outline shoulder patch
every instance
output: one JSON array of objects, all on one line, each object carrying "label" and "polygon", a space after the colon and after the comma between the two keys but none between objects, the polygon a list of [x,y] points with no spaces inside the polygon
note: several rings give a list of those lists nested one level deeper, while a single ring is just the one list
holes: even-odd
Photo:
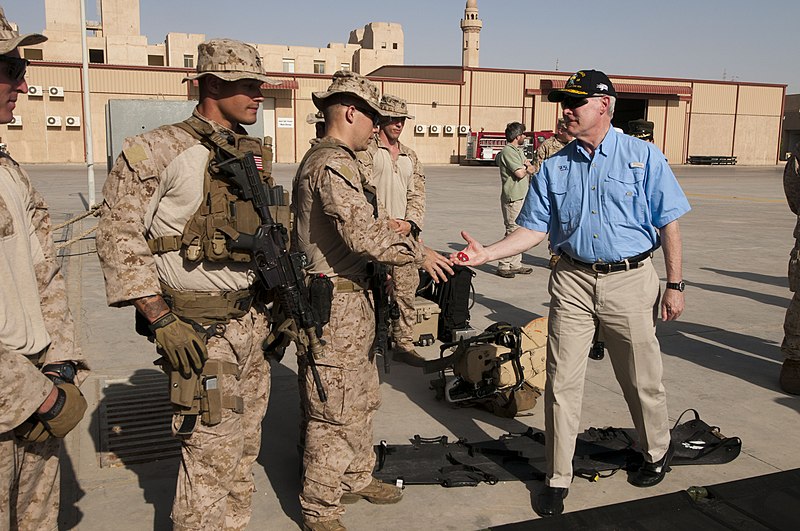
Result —
[{"label": "shoulder patch", "polygon": [[351,184],[356,185],[361,182],[360,172],[359,172],[355,161],[347,160],[340,158],[334,158],[326,162],[326,167],[340,175]]},{"label": "shoulder patch", "polygon": [[148,156],[144,148],[141,144],[135,143],[123,149],[124,155],[129,164],[133,165],[137,165],[139,163],[148,159]]}]

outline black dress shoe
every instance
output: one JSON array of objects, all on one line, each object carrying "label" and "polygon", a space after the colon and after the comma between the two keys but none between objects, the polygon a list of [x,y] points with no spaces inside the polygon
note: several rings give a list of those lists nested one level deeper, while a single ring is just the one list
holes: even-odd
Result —
[{"label": "black dress shoe", "polygon": [[563,513],[564,509],[564,505],[563,500],[568,496],[568,489],[564,488],[545,486],[538,496],[536,505],[534,509],[539,516],[544,517],[559,515]]},{"label": "black dress shoe", "polygon": [[666,453],[660,460],[654,463],[645,462],[639,470],[629,478],[629,483],[635,486],[644,488],[654,486],[661,482],[664,478],[666,474],[670,469],[669,464],[675,451],[671,442]]}]

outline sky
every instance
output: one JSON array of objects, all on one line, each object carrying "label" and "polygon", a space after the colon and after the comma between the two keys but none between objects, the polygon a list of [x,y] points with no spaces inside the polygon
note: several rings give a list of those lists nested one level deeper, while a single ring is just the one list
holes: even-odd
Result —
[{"label": "sky", "polygon": [[[788,84],[788,94],[800,92],[800,25],[800,0],[679,0],[661,1],[607,0],[603,1],[478,0],[479,14],[482,21],[480,67],[574,72],[579,69],[594,68],[610,74]],[[324,47],[330,42],[346,42],[350,31],[373,21],[398,22],[404,27],[406,65],[461,65],[461,22],[466,0],[339,0],[305,0],[300,3],[282,0],[140,0],[141,30],[151,44],[163,42],[167,32],[202,33],[209,37],[230,37],[254,43]],[[44,0],[0,0],[8,18],[27,33],[44,30]],[[97,20],[97,0],[87,0],[87,18]]]}]

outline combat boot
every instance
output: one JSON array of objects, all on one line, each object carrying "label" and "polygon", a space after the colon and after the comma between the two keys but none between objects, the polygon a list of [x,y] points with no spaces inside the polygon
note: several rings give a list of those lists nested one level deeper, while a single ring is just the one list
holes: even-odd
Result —
[{"label": "combat boot", "polygon": [[790,394],[800,395],[800,360],[786,359],[783,363],[780,374],[779,382],[782,390]]},{"label": "combat boot", "polygon": [[338,518],[334,520],[311,522],[304,520],[303,525],[303,531],[347,531]]},{"label": "combat boot", "polygon": [[420,367],[424,366],[426,359],[417,352],[412,343],[410,346],[405,344],[397,344],[392,350],[392,359],[395,361],[405,363],[414,367]]},{"label": "combat boot", "polygon": [[341,498],[341,503],[346,504],[350,504],[355,503],[361,499],[365,499],[369,502],[375,504],[392,504],[397,503],[403,498],[403,493],[401,489],[393,485],[382,482],[372,477],[371,483],[366,487],[360,491],[344,493]]}]

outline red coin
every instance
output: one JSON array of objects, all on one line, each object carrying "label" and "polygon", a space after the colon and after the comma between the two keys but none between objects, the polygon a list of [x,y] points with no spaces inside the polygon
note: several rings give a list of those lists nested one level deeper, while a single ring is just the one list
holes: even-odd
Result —
[{"label": "red coin", "polygon": [[457,257],[460,261],[465,262],[469,260],[469,258],[467,254],[463,252],[458,252],[457,255]]}]

